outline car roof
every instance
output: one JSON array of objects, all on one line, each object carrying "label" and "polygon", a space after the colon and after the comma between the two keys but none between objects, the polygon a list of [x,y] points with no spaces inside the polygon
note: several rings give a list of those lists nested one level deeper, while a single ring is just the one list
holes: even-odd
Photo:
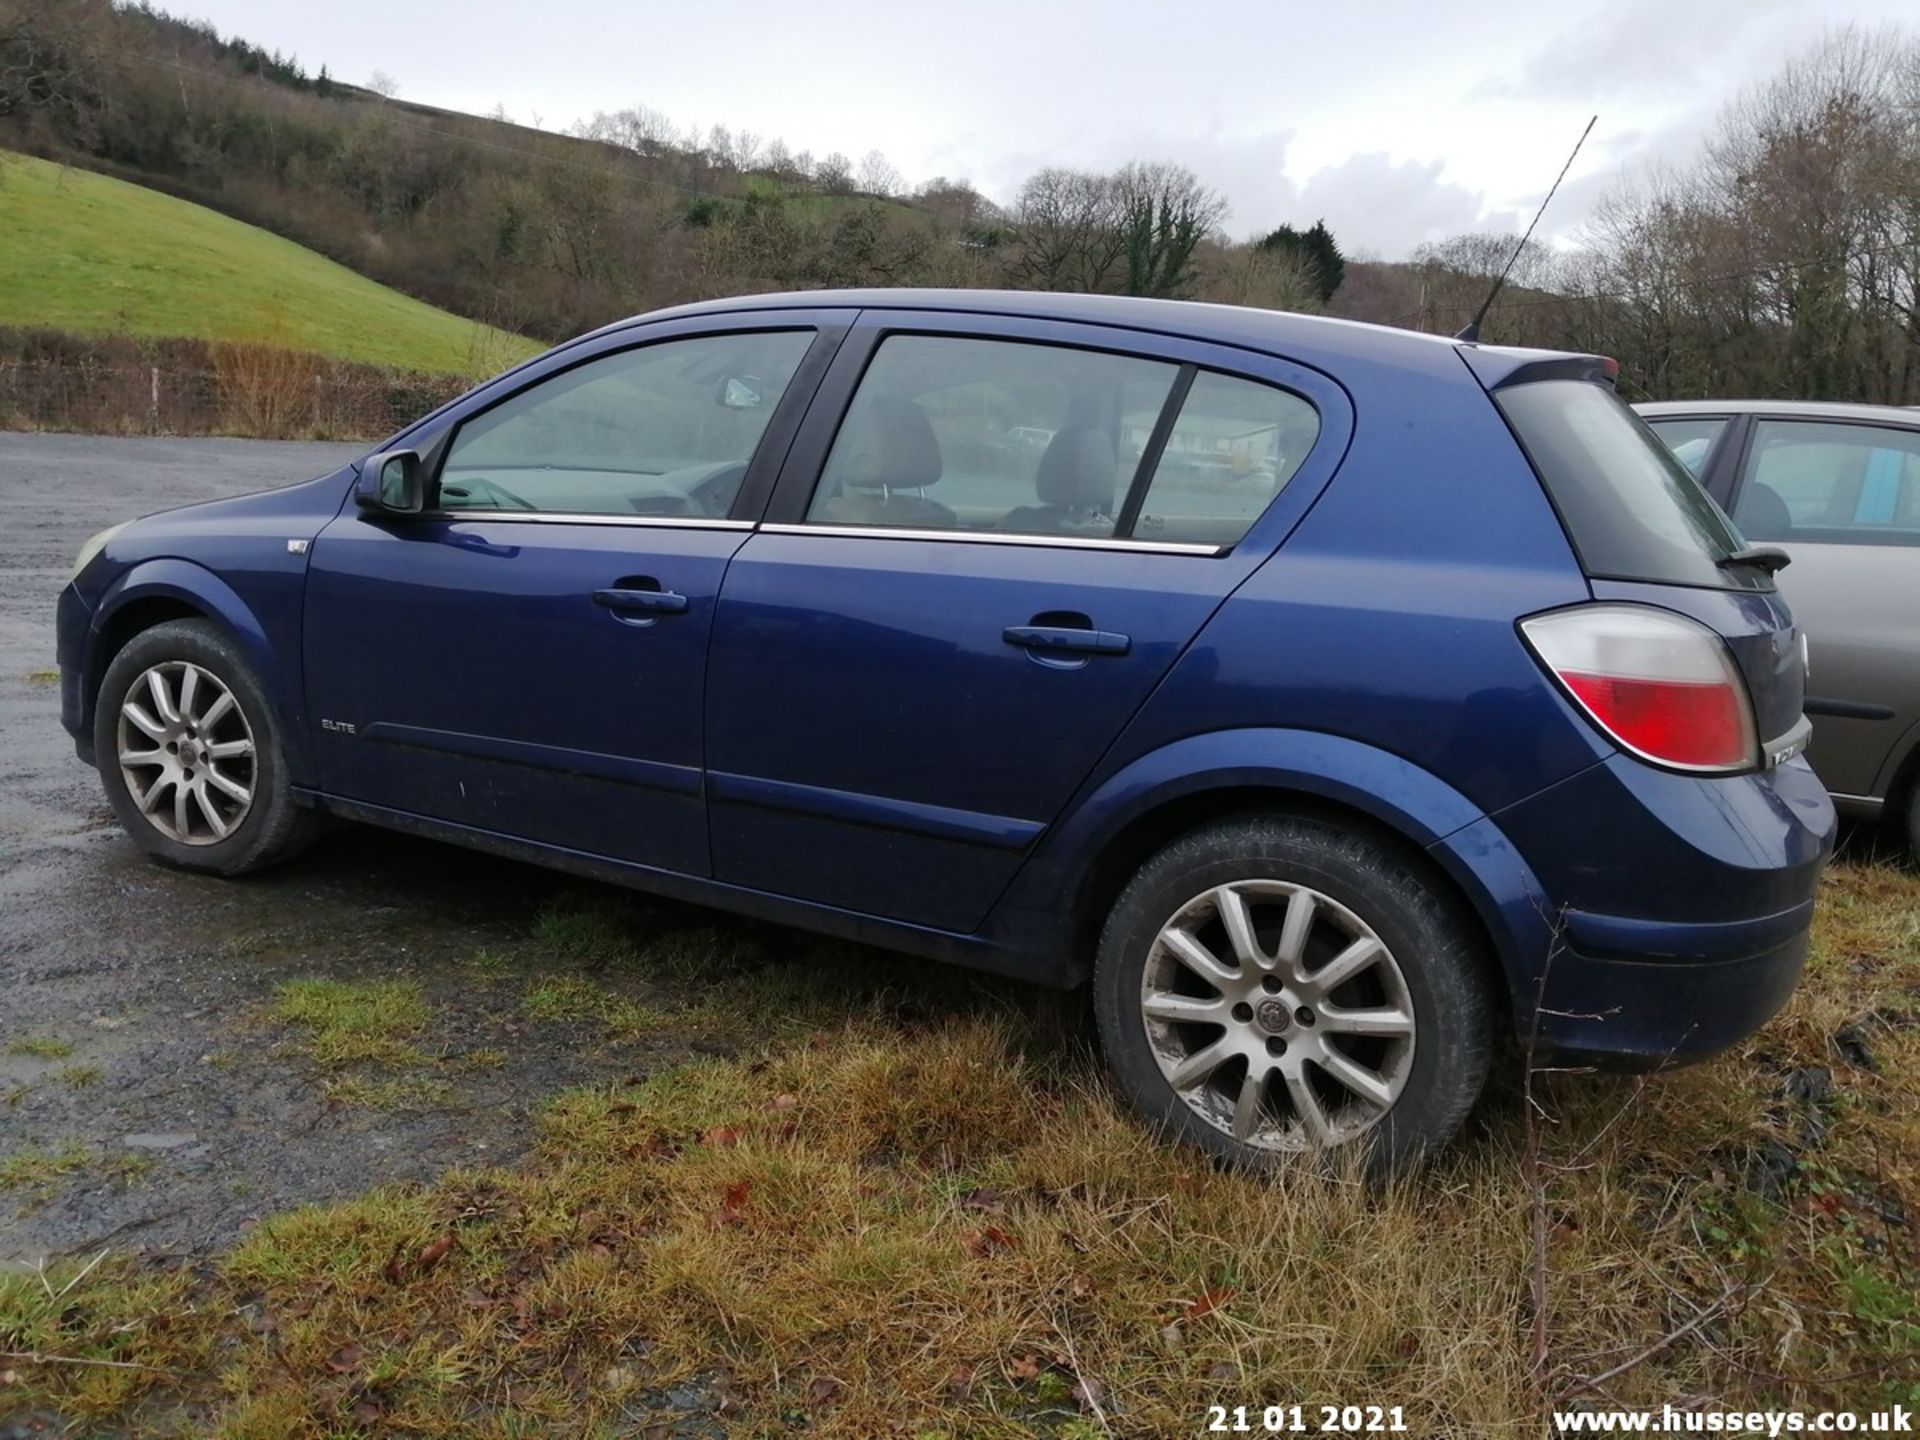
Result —
[{"label": "car roof", "polygon": [[1124,296],[1027,291],[918,288],[871,288],[754,294],[682,305],[616,322],[597,334],[661,320],[765,310],[837,308],[979,313],[1127,328],[1309,359],[1314,352],[1351,355],[1380,363],[1422,363],[1437,347],[1476,351],[1491,361],[1494,373],[1509,372],[1528,362],[1560,354],[1507,347],[1475,345],[1445,336],[1337,318],[1213,303]]},{"label": "car roof", "polygon": [[1646,402],[1635,404],[1634,409],[1643,416],[1710,416],[1756,414],[1815,419],[1820,418],[1920,425],[1920,407],[1903,407],[1861,403],[1747,399],[1743,400],[1697,400]]}]

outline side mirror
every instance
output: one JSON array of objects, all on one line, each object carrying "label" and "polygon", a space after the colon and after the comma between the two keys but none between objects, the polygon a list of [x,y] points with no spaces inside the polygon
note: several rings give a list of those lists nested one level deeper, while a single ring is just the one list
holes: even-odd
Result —
[{"label": "side mirror", "polygon": [[412,450],[396,450],[373,455],[362,465],[355,487],[355,501],[360,508],[390,514],[419,514],[424,508],[423,466],[420,455]]},{"label": "side mirror", "polygon": [[758,378],[750,376],[730,376],[725,379],[720,389],[718,400],[721,407],[733,410],[749,410],[758,408],[765,402]]}]

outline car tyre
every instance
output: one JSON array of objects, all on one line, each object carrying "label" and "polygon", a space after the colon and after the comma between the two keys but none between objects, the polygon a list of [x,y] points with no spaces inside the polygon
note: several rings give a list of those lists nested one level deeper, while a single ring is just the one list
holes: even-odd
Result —
[{"label": "car tyre", "polygon": [[322,816],[293,802],[277,719],[258,680],[234,642],[209,621],[168,621],[137,634],[109,664],[97,699],[94,723],[95,756],[109,800],[126,831],[155,858],[182,868],[232,876],[259,870],[291,858],[307,846],[322,827]]},{"label": "car tyre", "polygon": [[1303,1153],[1327,1159],[1358,1149],[1365,1169],[1377,1178],[1401,1170],[1447,1142],[1468,1116],[1482,1089],[1496,1042],[1495,1009],[1476,926],[1435,882],[1388,847],[1354,830],[1314,818],[1274,817],[1220,822],[1177,839],[1146,862],[1122,892],[1102,931],[1095,968],[1094,1005],[1103,1048],[1121,1092],[1141,1116],[1232,1166],[1259,1170]]}]

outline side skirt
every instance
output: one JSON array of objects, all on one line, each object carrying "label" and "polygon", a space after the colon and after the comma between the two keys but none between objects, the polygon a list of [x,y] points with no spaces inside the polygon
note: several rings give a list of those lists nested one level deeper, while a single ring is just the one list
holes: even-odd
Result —
[{"label": "side skirt", "polygon": [[674,899],[799,928],[861,944],[961,966],[1057,989],[1073,988],[1084,980],[1084,967],[1074,965],[1069,957],[1041,958],[998,945],[980,936],[956,934],[796,900],[744,887],[539,843],[308,790],[295,790],[295,798],[335,816]]}]

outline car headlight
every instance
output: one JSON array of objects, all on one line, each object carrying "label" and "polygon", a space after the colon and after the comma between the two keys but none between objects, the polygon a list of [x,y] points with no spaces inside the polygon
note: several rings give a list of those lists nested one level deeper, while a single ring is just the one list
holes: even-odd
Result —
[{"label": "car headlight", "polygon": [[101,552],[110,541],[131,522],[123,522],[98,532],[86,541],[79,550],[68,582],[72,583]]}]

